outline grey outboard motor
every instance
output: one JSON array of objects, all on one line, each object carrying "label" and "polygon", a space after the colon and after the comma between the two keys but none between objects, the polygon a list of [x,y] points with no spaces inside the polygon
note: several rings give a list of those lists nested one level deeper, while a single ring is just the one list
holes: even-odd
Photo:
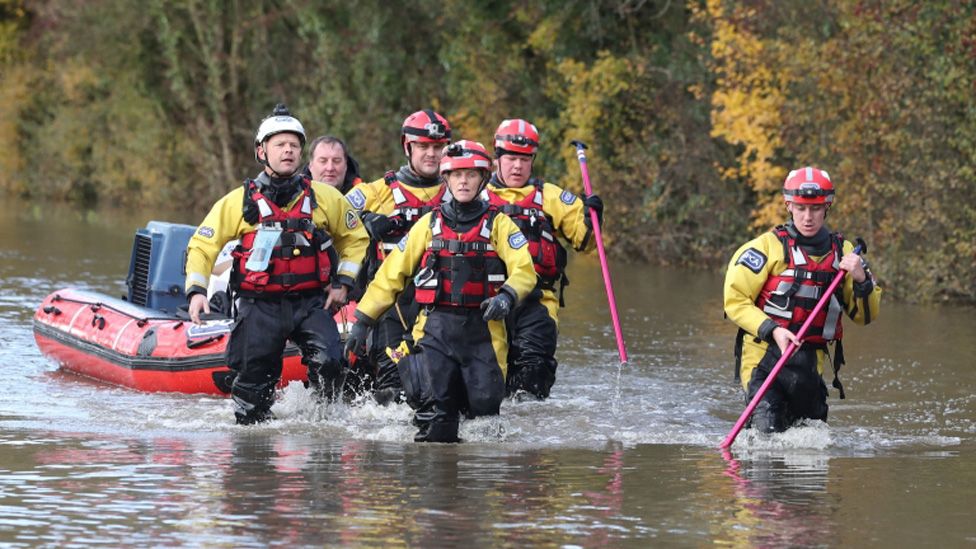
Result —
[{"label": "grey outboard motor", "polygon": [[126,283],[128,290],[128,301],[141,306],[166,312],[175,315],[181,306],[185,306],[186,298],[184,287],[186,274],[185,267],[187,245],[196,228],[195,226],[156,221],[150,221],[145,228],[136,230]]}]

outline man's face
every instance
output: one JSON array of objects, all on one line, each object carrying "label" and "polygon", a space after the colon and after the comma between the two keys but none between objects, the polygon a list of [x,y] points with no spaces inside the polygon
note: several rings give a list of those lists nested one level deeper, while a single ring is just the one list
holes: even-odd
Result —
[{"label": "man's face", "polygon": [[337,143],[319,143],[312,152],[309,167],[312,180],[323,182],[335,187],[340,187],[345,177],[347,169],[346,155],[341,145]]},{"label": "man's face", "polygon": [[520,188],[524,186],[531,176],[533,160],[532,156],[526,155],[507,153],[498,158],[498,167],[501,179],[506,187],[515,188]]},{"label": "man's face", "polygon": [[811,237],[817,234],[824,225],[827,208],[826,204],[806,204],[789,202],[786,207],[791,214],[794,225],[800,234],[807,237]]},{"label": "man's face", "polygon": [[263,145],[259,145],[258,150],[259,156],[265,158],[271,170],[282,176],[291,176],[298,168],[301,155],[301,143],[297,135],[285,132],[277,134],[268,139]]},{"label": "man's face", "polygon": [[439,162],[447,143],[420,142],[414,142],[409,144],[410,158],[410,164],[413,170],[420,176],[429,178],[436,177],[439,173]]},{"label": "man's face", "polygon": [[481,170],[468,168],[450,171],[447,175],[447,183],[450,191],[455,200],[462,203],[472,202],[479,193],[484,174]]}]

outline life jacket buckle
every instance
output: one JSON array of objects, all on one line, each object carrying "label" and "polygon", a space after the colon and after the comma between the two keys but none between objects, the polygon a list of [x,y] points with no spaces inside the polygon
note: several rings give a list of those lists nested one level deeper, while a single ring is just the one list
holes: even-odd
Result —
[{"label": "life jacket buckle", "polygon": [[[791,308],[790,305],[790,297],[789,292],[785,292],[773,291],[767,300],[766,305],[770,306],[776,309],[784,312]],[[782,301],[782,305],[776,302],[778,301]]]}]

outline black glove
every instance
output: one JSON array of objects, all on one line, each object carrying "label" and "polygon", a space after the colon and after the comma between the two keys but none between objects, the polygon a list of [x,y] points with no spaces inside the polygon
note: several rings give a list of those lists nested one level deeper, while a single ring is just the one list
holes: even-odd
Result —
[{"label": "black glove", "polygon": [[502,319],[507,316],[511,309],[514,299],[507,293],[502,291],[495,296],[485,300],[479,305],[483,313],[483,317],[486,321]]},{"label": "black glove", "polygon": [[386,215],[370,212],[363,212],[362,217],[364,227],[372,239],[377,240],[381,240],[395,228],[399,226],[398,219],[392,219]]},{"label": "black glove", "polygon": [[344,349],[345,355],[354,354],[360,356],[365,356],[367,339],[370,327],[370,324],[357,315],[358,320],[352,326],[346,340]]},{"label": "black glove", "polygon": [[603,227],[603,214],[604,206],[602,200],[598,195],[589,195],[584,198],[583,202],[585,207],[584,216],[585,225],[592,230],[592,221],[589,212],[591,209],[596,212],[599,225]]}]

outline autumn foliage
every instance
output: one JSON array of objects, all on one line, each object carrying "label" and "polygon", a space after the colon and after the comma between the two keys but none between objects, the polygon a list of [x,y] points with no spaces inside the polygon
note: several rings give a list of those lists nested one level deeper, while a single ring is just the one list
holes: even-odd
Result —
[{"label": "autumn foliage", "polygon": [[199,210],[256,170],[251,145],[255,126],[275,103],[285,101],[312,134],[331,133],[347,140],[369,179],[402,162],[397,131],[406,114],[431,105],[449,117],[460,136],[488,143],[503,117],[530,118],[543,132],[537,174],[577,192],[582,190],[571,139],[587,141],[594,187],[605,198],[608,247],[618,259],[720,268],[739,242],[785,219],[779,189],[789,169],[810,164],[829,170],[839,193],[827,223],[869,241],[874,268],[890,292],[911,300],[976,300],[976,1],[697,1],[569,0],[468,2],[419,0],[407,3],[282,0],[207,0],[110,2],[0,0],[0,191],[27,197],[144,206],[185,203]]}]

